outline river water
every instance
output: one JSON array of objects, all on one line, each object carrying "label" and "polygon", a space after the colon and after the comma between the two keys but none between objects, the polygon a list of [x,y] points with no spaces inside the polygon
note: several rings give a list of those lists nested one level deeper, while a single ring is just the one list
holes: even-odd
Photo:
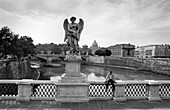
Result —
[{"label": "river water", "polygon": [[[157,74],[152,72],[141,71],[133,70],[124,69],[120,68],[106,67],[95,66],[81,65],[81,73],[84,73],[87,77],[89,82],[90,81],[105,81],[105,77],[106,75],[109,71],[113,71],[113,72],[115,76],[116,80],[170,80],[170,77],[166,75]],[[40,79],[53,80],[57,81],[57,80],[61,79],[61,76],[64,75],[65,71],[65,66],[63,65],[59,65],[55,67],[40,67],[39,72],[40,70],[41,75]]]}]

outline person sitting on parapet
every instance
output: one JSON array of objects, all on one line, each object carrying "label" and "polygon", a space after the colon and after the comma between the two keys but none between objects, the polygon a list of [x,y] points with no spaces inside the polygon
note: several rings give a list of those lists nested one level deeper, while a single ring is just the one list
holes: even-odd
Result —
[{"label": "person sitting on parapet", "polygon": [[112,71],[108,72],[108,74],[106,76],[106,82],[105,80],[106,86],[106,92],[110,83],[112,86],[113,95],[114,95],[115,87],[115,79],[114,75]]}]

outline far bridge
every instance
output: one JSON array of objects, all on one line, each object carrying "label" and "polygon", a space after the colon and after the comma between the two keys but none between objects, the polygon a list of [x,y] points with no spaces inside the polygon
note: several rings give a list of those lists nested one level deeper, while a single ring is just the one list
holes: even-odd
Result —
[{"label": "far bridge", "polygon": [[42,61],[51,62],[55,61],[53,60],[63,61],[65,57],[65,55],[59,54],[36,54],[34,57]]}]

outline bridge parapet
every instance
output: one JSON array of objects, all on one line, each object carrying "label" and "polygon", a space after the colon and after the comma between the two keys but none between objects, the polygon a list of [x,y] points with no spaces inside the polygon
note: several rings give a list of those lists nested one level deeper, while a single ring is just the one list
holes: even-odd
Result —
[{"label": "bridge parapet", "polygon": [[[96,99],[101,100],[106,99],[110,99],[114,94],[114,100],[119,101],[124,101],[128,100],[147,99],[151,101],[154,100],[170,99],[170,81],[155,81],[151,80],[143,81],[125,81],[117,80],[115,86],[115,92],[112,91],[112,89],[111,84],[108,89],[107,91],[105,88],[105,83],[103,82],[89,82],[89,92],[88,92],[90,100]],[[50,81],[30,80],[0,80],[0,98],[1,100],[8,99],[16,99],[20,101],[39,100],[56,100],[57,98],[58,88],[59,86],[63,86],[62,84],[54,81]],[[79,82],[78,85],[82,85]]]},{"label": "bridge parapet", "polygon": [[47,60],[45,61],[50,62],[56,59],[61,60],[63,60],[65,57],[65,55],[59,54],[36,54],[35,57],[40,59]]}]

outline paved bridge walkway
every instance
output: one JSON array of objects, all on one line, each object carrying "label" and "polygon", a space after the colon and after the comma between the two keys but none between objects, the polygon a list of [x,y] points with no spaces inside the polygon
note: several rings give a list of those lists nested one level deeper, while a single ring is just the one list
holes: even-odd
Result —
[{"label": "paved bridge walkway", "polygon": [[170,100],[156,101],[141,100],[137,100],[121,102],[116,102],[111,100],[99,101],[91,101],[87,102],[71,103],[59,103],[55,101],[36,101],[22,102],[18,102],[14,100],[1,100],[0,103],[0,110],[112,110],[116,109],[121,110],[130,110],[134,109],[141,110],[141,109],[148,110],[169,110],[170,108]]}]

